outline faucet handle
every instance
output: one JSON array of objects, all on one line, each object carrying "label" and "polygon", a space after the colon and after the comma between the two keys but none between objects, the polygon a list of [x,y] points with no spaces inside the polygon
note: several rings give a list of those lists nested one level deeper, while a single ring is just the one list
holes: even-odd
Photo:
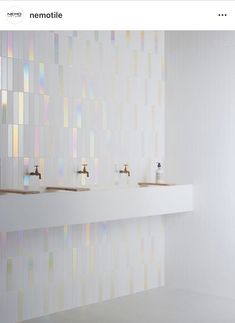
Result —
[{"label": "faucet handle", "polygon": [[86,164],[82,164],[82,166],[86,166],[85,167],[89,164],[84,163]]}]

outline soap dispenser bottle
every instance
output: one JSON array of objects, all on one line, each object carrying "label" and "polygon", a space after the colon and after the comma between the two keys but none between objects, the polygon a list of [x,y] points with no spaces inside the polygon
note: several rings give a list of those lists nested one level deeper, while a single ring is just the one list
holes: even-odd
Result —
[{"label": "soap dispenser bottle", "polygon": [[163,183],[163,173],[162,166],[160,162],[157,163],[156,178],[156,183]]}]

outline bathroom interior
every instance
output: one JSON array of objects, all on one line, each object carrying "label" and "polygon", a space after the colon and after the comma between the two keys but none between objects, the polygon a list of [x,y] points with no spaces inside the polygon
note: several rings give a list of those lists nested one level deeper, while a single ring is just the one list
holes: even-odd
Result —
[{"label": "bathroom interior", "polygon": [[220,323],[235,322],[235,202],[234,197],[235,155],[234,140],[235,100],[235,31],[0,31],[0,38],[0,313],[0,323],[32,323],[132,323],[136,322],[183,323]]}]

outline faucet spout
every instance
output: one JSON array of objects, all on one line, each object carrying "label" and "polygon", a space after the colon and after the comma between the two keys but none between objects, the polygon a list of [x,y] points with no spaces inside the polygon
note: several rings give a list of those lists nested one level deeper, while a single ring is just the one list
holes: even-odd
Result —
[{"label": "faucet spout", "polygon": [[120,174],[128,174],[126,175],[130,176],[130,171],[127,169],[128,165],[126,164],[124,164],[124,169],[119,171]]},{"label": "faucet spout", "polygon": [[38,176],[40,181],[42,178],[41,174],[38,170],[38,165],[33,166],[35,167],[35,171],[30,173],[29,175],[32,176]]},{"label": "faucet spout", "polygon": [[77,173],[80,174],[84,174],[88,177],[89,177],[89,173],[86,168],[87,164],[82,164],[83,168],[83,169],[78,171]]}]

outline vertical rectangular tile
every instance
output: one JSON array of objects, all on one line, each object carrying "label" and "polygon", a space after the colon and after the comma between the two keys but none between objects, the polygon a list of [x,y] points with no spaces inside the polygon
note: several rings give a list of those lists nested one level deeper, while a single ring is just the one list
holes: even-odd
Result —
[{"label": "vertical rectangular tile", "polygon": [[72,156],[73,158],[77,158],[77,128],[73,128],[72,131]]},{"label": "vertical rectangular tile", "polygon": [[13,134],[12,125],[8,125],[8,137],[7,135],[8,143],[8,157],[12,157],[13,151],[13,136],[12,136]]},{"label": "vertical rectangular tile", "polygon": [[28,260],[28,283],[30,288],[34,287],[33,286],[34,278],[34,264],[33,257],[29,257]]},{"label": "vertical rectangular tile", "polygon": [[85,78],[83,78],[82,85],[82,98],[85,99],[87,98],[87,83]]},{"label": "vertical rectangular tile", "polygon": [[77,248],[75,247],[73,248],[72,249],[72,268],[73,278],[75,278],[77,273],[77,269],[78,255]]},{"label": "vertical rectangular tile", "polygon": [[50,97],[48,95],[44,95],[44,125],[48,126],[49,124],[49,107]]},{"label": "vertical rectangular tile", "polygon": [[24,157],[23,161],[24,171],[23,183],[24,187],[28,187],[30,182],[30,176],[28,175],[29,173],[29,159],[28,157]]},{"label": "vertical rectangular tile", "polygon": [[89,223],[87,224],[85,224],[85,231],[86,241],[86,245],[89,246],[90,244],[90,228],[91,230],[90,225]]},{"label": "vertical rectangular tile", "polygon": [[6,267],[7,265],[6,272],[6,283],[7,291],[9,291],[12,287],[12,283],[13,267],[13,262],[11,258],[8,258],[7,261]]},{"label": "vertical rectangular tile", "polygon": [[68,229],[68,225],[64,225],[63,229],[64,239],[64,243],[67,244],[68,242],[69,236]]},{"label": "vertical rectangular tile", "polygon": [[59,62],[59,35],[56,33],[55,32],[54,39],[54,60],[55,64],[58,64]]},{"label": "vertical rectangular tile", "polygon": [[80,101],[77,105],[77,109],[76,107],[77,111],[77,128],[81,128],[82,126],[82,113],[81,108],[81,104]]},{"label": "vertical rectangular tile", "polygon": [[40,153],[40,129],[39,127],[35,127],[34,130],[34,157],[39,157]]},{"label": "vertical rectangular tile", "polygon": [[8,97],[8,92],[4,90],[2,90],[2,123],[6,123],[7,119],[7,113]]},{"label": "vertical rectangular tile", "polygon": [[28,63],[24,63],[24,92],[29,92],[29,65]]},{"label": "vertical rectangular tile", "polygon": [[30,61],[34,61],[34,34],[35,33],[31,32],[29,43],[28,56],[28,57]]},{"label": "vertical rectangular tile", "polygon": [[23,92],[19,92],[19,96],[18,100],[19,104],[19,109],[18,113],[19,117],[19,124],[22,124],[20,125],[24,124],[24,96]]},{"label": "vertical rectangular tile", "polygon": [[73,50],[73,39],[70,35],[70,37],[68,37],[68,64],[70,65],[72,64]]},{"label": "vertical rectangular tile", "polygon": [[144,49],[145,36],[145,32],[143,31],[142,31],[140,33],[140,37],[141,47],[140,45],[142,52]]},{"label": "vertical rectangular tile", "polygon": [[8,35],[7,44],[8,44],[7,48],[7,52],[8,58],[13,58],[13,33],[12,31],[8,31]]},{"label": "vertical rectangular tile", "polygon": [[115,41],[115,31],[111,31],[111,42],[114,43]]},{"label": "vertical rectangular tile", "polygon": [[94,31],[94,38],[97,43],[99,40],[99,31]]},{"label": "vertical rectangular tile", "polygon": [[158,54],[159,42],[159,36],[158,31],[155,31],[154,34],[154,46],[155,54]]},{"label": "vertical rectangular tile", "polygon": [[24,292],[21,288],[18,292],[17,299],[17,310],[18,316],[17,314],[18,321],[22,321],[24,316]]},{"label": "vertical rectangular tile", "polygon": [[39,93],[42,94],[44,93],[45,87],[45,67],[44,63],[39,63]]},{"label": "vertical rectangular tile", "polygon": [[18,125],[13,125],[13,157],[18,157],[19,151],[19,140]]},{"label": "vertical rectangular tile", "polygon": [[148,267],[146,263],[144,266],[144,289],[147,290],[148,288]]},{"label": "vertical rectangular tile", "polygon": [[41,231],[43,231],[43,240],[44,252],[48,252],[49,242],[49,232],[48,228],[45,228]]},{"label": "vertical rectangular tile", "polygon": [[126,31],[125,34],[126,42],[126,46],[129,47],[130,43],[131,35],[131,31]]},{"label": "vertical rectangular tile", "polygon": [[68,108],[69,110],[68,103],[68,99],[66,96],[64,99],[64,127],[68,127],[68,112],[69,114]]},{"label": "vertical rectangular tile", "polygon": [[14,90],[13,89],[13,60],[12,58],[8,58],[7,63],[7,89],[10,91]]},{"label": "vertical rectangular tile", "polygon": [[59,90],[61,95],[63,95],[64,91],[64,71],[63,66],[58,66],[59,83]]},{"label": "vertical rectangular tile", "polygon": [[49,282],[52,282],[54,274],[54,256],[53,252],[49,252],[48,259],[48,276]]},{"label": "vertical rectangular tile", "polygon": [[23,125],[19,125],[19,130],[18,128],[19,136],[18,134],[19,138],[19,157],[23,157],[24,153],[24,127]]},{"label": "vertical rectangular tile", "polygon": [[64,284],[62,283],[60,283],[57,290],[57,306],[58,310],[62,311],[64,308]]},{"label": "vertical rectangular tile", "polygon": [[137,76],[138,72],[138,53],[135,49],[133,52],[133,56],[134,68],[134,75]]},{"label": "vertical rectangular tile", "polygon": [[148,77],[151,78],[152,74],[152,54],[150,53],[148,53]]},{"label": "vertical rectangular tile", "polygon": [[91,130],[90,133],[90,158],[94,158],[95,156],[95,134],[93,130]]}]

